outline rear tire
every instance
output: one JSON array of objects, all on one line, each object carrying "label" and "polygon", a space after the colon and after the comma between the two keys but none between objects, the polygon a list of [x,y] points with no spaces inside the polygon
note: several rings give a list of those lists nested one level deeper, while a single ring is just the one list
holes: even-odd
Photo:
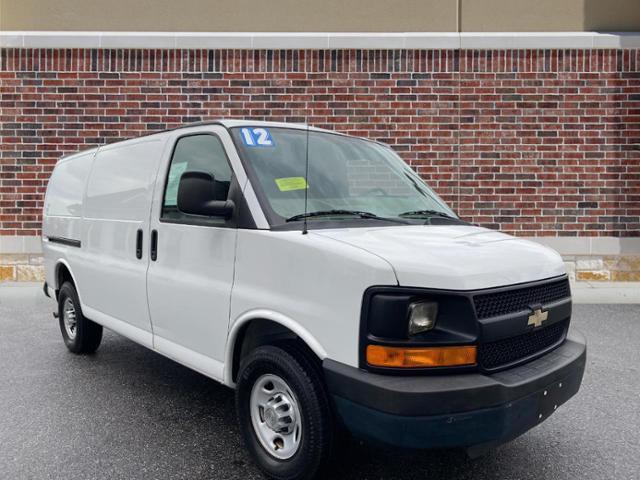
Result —
[{"label": "rear tire", "polygon": [[70,351],[77,354],[85,354],[94,353],[98,348],[101,342],[103,331],[102,326],[84,317],[81,308],[79,299],[74,285],[70,282],[65,282],[60,289],[58,296],[58,315],[60,328],[65,344]]},{"label": "rear tire", "polygon": [[335,432],[333,415],[322,377],[311,359],[299,349],[274,346],[262,346],[257,348],[243,360],[238,377],[236,392],[236,406],[241,431],[248,450],[260,469],[267,477],[277,480],[296,480],[313,478],[326,467],[330,461]]}]

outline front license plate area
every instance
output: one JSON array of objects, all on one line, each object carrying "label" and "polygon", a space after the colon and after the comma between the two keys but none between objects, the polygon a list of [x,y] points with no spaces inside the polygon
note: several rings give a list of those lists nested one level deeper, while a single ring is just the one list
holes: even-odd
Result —
[{"label": "front license plate area", "polygon": [[554,412],[571,397],[577,393],[580,383],[580,379],[575,376],[569,376],[560,381],[554,382],[538,392],[538,420],[543,421]]}]

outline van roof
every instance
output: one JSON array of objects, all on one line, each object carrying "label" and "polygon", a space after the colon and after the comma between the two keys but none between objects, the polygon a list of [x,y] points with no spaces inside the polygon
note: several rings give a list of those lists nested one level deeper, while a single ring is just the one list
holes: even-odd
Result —
[{"label": "van roof", "polygon": [[[217,119],[215,120],[208,120],[189,123],[172,128],[148,133],[138,136],[114,141],[108,144],[104,144],[84,150],[81,150],[61,157],[58,162],[69,159],[78,155],[92,152],[103,146],[116,144],[122,142],[161,134],[177,130],[206,125],[220,125],[228,129],[236,127],[249,126],[280,128],[286,128],[304,130],[308,129],[311,131],[322,132],[347,136],[346,134],[331,130],[315,127],[302,123],[275,122],[246,119]],[[378,143],[374,140],[366,139]]]},{"label": "van roof", "polygon": [[274,122],[268,121],[262,121],[239,119],[219,119],[221,120],[199,122],[192,124],[185,125],[185,127],[201,124],[206,124],[211,123],[223,125],[227,128],[230,128],[242,126],[259,126],[288,128],[301,129],[307,129],[335,133],[335,132],[328,130],[310,126],[306,124],[300,123]]},{"label": "van roof", "polygon": [[317,131],[340,134],[334,131],[311,126],[303,123],[297,123],[279,122],[239,119],[215,119],[189,123],[176,127],[156,132],[151,132],[146,135],[152,135],[188,128],[205,125],[220,125],[228,129],[236,127],[249,126],[280,128],[284,128],[299,129],[303,130],[308,128],[313,131]]}]

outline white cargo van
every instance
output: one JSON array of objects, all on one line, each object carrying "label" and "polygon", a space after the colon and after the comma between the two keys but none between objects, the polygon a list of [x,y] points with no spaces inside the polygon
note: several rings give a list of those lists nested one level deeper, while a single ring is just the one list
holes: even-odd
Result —
[{"label": "white cargo van", "polygon": [[59,160],[46,193],[43,229],[47,295],[57,300],[61,334],[72,353],[93,353],[99,346],[104,326],[236,390],[237,412],[245,444],[264,473],[276,479],[309,478],[326,464],[342,426],[362,438],[406,448],[462,447],[477,453],[518,436],[545,419],[579,390],[587,354],[583,337],[568,329],[571,316],[570,286],[560,256],[543,246],[463,222],[387,145],[299,125],[231,120],[203,123],[95,148]]}]

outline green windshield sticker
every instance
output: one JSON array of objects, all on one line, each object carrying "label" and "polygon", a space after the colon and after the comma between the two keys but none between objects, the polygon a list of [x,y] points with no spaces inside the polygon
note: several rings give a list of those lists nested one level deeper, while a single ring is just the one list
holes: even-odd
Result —
[{"label": "green windshield sticker", "polygon": [[165,196],[164,205],[167,206],[177,206],[177,196],[179,184],[180,179],[183,173],[187,170],[188,164],[187,162],[172,164],[168,176]]},{"label": "green windshield sticker", "polygon": [[275,183],[276,183],[280,191],[284,192],[296,190],[300,190],[307,189],[308,185],[304,177],[289,177],[285,178],[279,178],[275,179]]}]

